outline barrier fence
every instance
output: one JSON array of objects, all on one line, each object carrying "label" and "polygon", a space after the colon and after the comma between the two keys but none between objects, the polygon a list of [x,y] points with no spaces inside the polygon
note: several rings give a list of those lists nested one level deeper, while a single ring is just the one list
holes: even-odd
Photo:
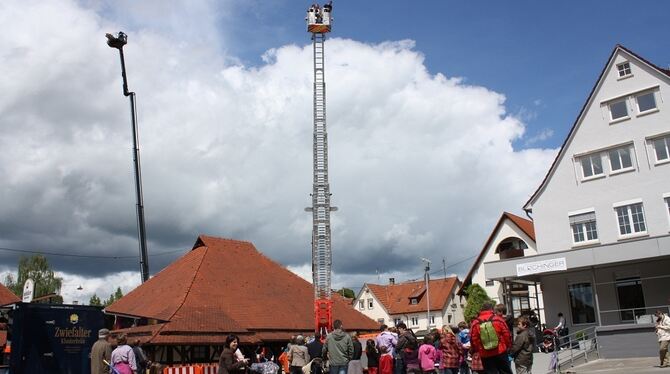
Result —
[{"label": "barrier fence", "polygon": [[218,370],[218,364],[197,364],[193,365],[185,365],[169,367],[164,368],[162,374],[216,374]]}]

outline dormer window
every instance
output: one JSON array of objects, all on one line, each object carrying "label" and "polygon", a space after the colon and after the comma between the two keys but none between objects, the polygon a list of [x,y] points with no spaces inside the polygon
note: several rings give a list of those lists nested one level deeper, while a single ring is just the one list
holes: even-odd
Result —
[{"label": "dormer window", "polygon": [[418,304],[418,298],[411,298],[410,300],[410,304],[413,305],[414,305]]},{"label": "dormer window", "polygon": [[625,62],[617,65],[618,74],[619,78],[623,78],[632,75],[630,66],[629,62]]}]

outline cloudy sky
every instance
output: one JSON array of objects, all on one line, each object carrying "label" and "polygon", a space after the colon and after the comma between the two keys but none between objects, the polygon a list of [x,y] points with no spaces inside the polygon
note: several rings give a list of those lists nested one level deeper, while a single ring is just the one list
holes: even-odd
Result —
[{"label": "cloudy sky", "polygon": [[[131,90],[137,92],[144,192],[151,272],[155,273],[191,248],[199,233],[252,241],[260,251],[304,276],[309,276],[311,216],[304,212],[311,191],[312,89],[311,44],[302,18],[309,3],[293,0],[106,1],[100,0],[7,0],[0,2],[0,69],[0,199],[0,273],[15,271],[20,251],[46,251],[53,266],[65,279],[64,300],[86,300],[94,293],[105,297],[119,285],[126,293],[139,283],[129,105],[122,93],[118,53],[105,45],[104,33],[123,30],[130,36],[125,51]],[[630,13],[624,10],[630,3],[551,4],[542,7],[531,1],[508,4],[451,4],[441,1],[412,2],[367,0],[334,2],[335,27],[326,46],[331,189],[338,212],[333,215],[334,285],[356,288],[366,281],[420,278],[420,257],[431,258],[437,271],[445,261],[448,273],[464,274],[502,211],[517,212],[542,179],[614,45],[621,43],[661,66],[670,64],[670,52],[662,36],[668,34],[668,2],[646,3],[659,10]]]}]

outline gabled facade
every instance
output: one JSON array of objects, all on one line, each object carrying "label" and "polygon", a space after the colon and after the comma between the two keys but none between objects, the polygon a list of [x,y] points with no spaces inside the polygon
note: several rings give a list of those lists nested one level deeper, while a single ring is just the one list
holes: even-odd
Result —
[{"label": "gabled facade", "polygon": [[[456,295],[460,282],[457,277],[430,279],[427,293],[425,280],[411,282],[397,283],[391,279],[388,285],[382,285],[365,283],[353,303],[354,308],[380,324],[385,324],[389,326],[393,326],[402,321],[409,327],[420,334],[434,328],[440,328],[444,325],[454,325],[463,320],[463,306]],[[430,324],[428,320],[428,314],[430,308]]]},{"label": "gabled facade", "polygon": [[487,277],[484,263],[514,258],[537,255],[533,222],[508,212],[504,212],[498,220],[469,271],[465,277],[457,295],[465,296],[467,287],[474,283],[480,285],[494,301],[508,305],[508,309],[514,312],[515,316],[532,311],[540,316],[541,321],[544,321],[542,301],[542,297],[538,285],[517,283],[510,284],[508,289],[503,288],[501,282]]},{"label": "gabled facade", "polygon": [[650,315],[656,309],[668,310],[670,303],[670,234],[670,71],[654,65],[622,46],[616,46],[549,171],[539,187],[523,208],[533,216],[538,254],[529,258],[484,263],[487,275],[496,279],[510,278],[541,281],[546,302],[546,313],[550,320],[559,312],[563,312],[570,327],[640,325],[651,321]]}]

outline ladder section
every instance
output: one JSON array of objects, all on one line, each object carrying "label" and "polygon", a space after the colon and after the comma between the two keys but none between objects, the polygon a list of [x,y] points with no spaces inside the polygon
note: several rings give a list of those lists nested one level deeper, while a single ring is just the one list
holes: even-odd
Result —
[{"label": "ladder section", "polygon": [[312,211],[313,218],[312,255],[313,282],[315,289],[315,299],[331,298],[331,270],[332,262],[330,216],[331,208],[328,175],[328,153],[326,123],[326,96],[324,62],[324,51],[325,33],[313,33],[314,88],[313,109],[314,118],[313,149],[313,172]]}]

